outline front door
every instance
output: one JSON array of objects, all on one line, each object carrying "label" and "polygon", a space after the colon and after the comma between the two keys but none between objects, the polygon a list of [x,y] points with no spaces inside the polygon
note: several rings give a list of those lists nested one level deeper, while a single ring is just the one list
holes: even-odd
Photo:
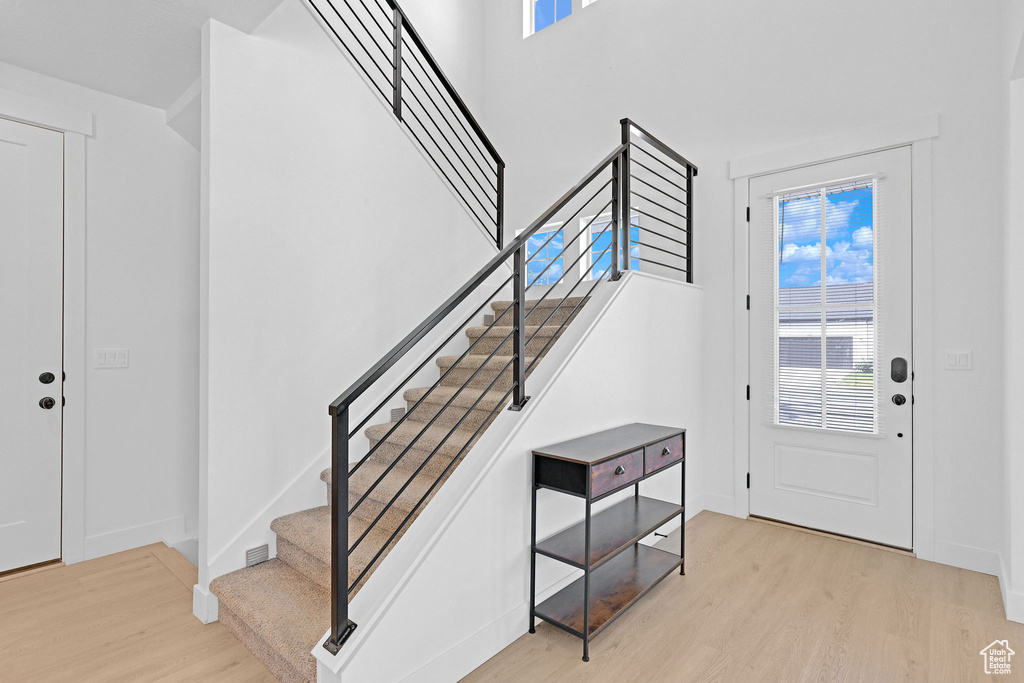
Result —
[{"label": "front door", "polygon": [[62,397],[63,133],[0,119],[0,573],[61,558]]},{"label": "front door", "polygon": [[912,548],[912,386],[911,155],[909,146],[755,178],[750,181],[750,511],[753,515],[902,548]]}]

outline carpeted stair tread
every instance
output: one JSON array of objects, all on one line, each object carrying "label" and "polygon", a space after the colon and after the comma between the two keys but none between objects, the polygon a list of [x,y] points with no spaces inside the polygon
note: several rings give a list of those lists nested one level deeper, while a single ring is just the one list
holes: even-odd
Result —
[{"label": "carpeted stair tread", "polygon": [[[457,364],[457,368],[474,370],[486,365],[481,374],[485,372],[496,372],[508,365],[507,371],[511,371],[512,367],[510,363],[514,356],[506,355],[471,354],[464,357],[454,355],[437,357],[436,362],[443,372]],[[531,363],[535,356],[526,356],[527,363]]]},{"label": "carpeted stair tread", "polygon": [[[584,297],[570,297],[563,300],[551,297],[544,299],[527,299],[525,303],[525,310],[528,312],[532,310],[549,309],[560,307],[564,307],[573,308],[584,301]],[[490,306],[496,314],[500,314],[512,305],[513,301],[493,301]]]},{"label": "carpeted stair tread", "polygon": [[328,590],[279,560],[274,559],[267,562],[222,576],[211,582],[210,589],[225,607],[249,628],[259,638],[259,642],[245,642],[250,639],[243,635],[239,636],[250,650],[256,651],[269,648],[312,682],[316,680],[316,662],[310,652],[330,626],[330,595]]},{"label": "carpeted stair tread", "polygon": [[[484,392],[483,388],[475,387],[465,387],[460,391],[459,387],[442,386],[437,387],[432,390],[426,387],[410,389],[404,392],[403,397],[411,406],[422,399],[424,404],[444,405],[454,396],[455,398],[450,407],[469,409],[476,403],[475,410],[492,410],[505,402],[507,392],[495,390]],[[482,399],[480,394],[484,394]],[[479,403],[475,402],[480,399]]]},{"label": "carpeted stair tread", "polygon": [[474,435],[473,430],[455,429],[435,425],[425,428],[425,424],[405,420],[391,433],[392,428],[398,423],[394,422],[370,426],[364,432],[372,444],[387,436],[386,443],[394,445],[405,446],[413,445],[417,449],[431,451],[440,446],[443,452],[448,451],[453,457]]},{"label": "carpeted stair tread", "polygon": [[[466,333],[469,338],[474,340],[483,336],[492,337],[503,339],[511,334],[514,328],[513,326],[497,325],[491,327],[484,326],[467,328]],[[560,324],[554,324],[550,323],[543,326],[529,325],[525,326],[525,333],[526,339],[530,339],[536,335],[539,338],[556,336],[560,328]]]}]

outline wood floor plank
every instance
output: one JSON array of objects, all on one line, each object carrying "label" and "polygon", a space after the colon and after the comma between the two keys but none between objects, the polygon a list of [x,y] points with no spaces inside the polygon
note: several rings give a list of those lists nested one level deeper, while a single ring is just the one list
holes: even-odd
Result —
[{"label": "wood floor plank", "polygon": [[[986,680],[979,651],[998,637],[1024,648],[1024,625],[1006,621],[996,578],[925,561],[907,555],[793,529],[704,512],[687,523],[687,576],[670,576],[591,642],[591,662],[581,662],[582,641],[545,624],[538,624],[537,633],[522,636],[463,680],[468,681],[584,681],[594,683],[629,681],[746,682],[840,681],[863,682],[918,681],[925,683]],[[1024,681],[1024,658],[1012,676],[1000,680]],[[677,536],[662,541],[670,552]]]},{"label": "wood floor plank", "polygon": [[203,625],[192,615],[191,575],[172,549],[157,544],[0,583],[0,681],[29,681],[42,683],[73,680],[81,683],[159,681],[274,682],[273,676],[219,623]]}]

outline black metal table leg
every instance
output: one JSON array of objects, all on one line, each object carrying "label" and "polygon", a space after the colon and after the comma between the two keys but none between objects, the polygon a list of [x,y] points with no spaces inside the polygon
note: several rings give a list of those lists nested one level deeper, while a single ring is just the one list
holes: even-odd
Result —
[{"label": "black metal table leg", "polygon": [[[536,633],[535,624],[536,590],[536,537],[537,515],[537,493],[538,489],[535,483],[531,484],[532,492],[531,515],[531,559],[530,582],[530,604],[529,627],[529,633],[533,634]],[[536,466],[536,458],[534,455],[534,469]]]}]

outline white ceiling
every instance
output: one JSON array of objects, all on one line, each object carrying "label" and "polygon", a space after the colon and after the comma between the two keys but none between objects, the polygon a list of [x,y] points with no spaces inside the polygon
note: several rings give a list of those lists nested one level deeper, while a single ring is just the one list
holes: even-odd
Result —
[{"label": "white ceiling", "polygon": [[200,76],[201,28],[210,17],[245,32],[251,32],[282,0],[0,0],[0,61],[107,93],[164,109],[171,105]]}]

